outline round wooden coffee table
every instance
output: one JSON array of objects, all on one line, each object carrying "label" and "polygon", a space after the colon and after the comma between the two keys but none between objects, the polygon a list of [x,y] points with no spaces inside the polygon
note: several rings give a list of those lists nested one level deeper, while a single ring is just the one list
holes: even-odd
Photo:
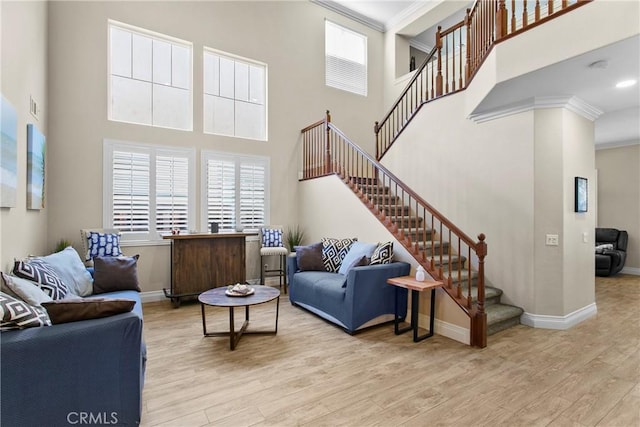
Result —
[{"label": "round wooden coffee table", "polygon": [[[227,296],[225,293],[228,287],[221,287],[212,289],[199,294],[198,299],[201,304],[203,331],[204,336],[208,337],[215,336],[229,336],[230,340],[230,349],[234,350],[240,338],[244,334],[277,334],[277,329],[279,310],[279,302],[280,292],[278,289],[267,286],[257,285],[252,287],[255,291],[252,295],[244,296]],[[276,306],[275,329],[266,331],[246,331],[249,322],[249,306],[266,303],[276,299]],[[205,313],[205,305],[217,307],[229,307],[229,322],[230,326],[228,332],[208,332],[207,329]],[[234,307],[245,307],[245,319],[243,324],[239,331],[234,330]]]}]

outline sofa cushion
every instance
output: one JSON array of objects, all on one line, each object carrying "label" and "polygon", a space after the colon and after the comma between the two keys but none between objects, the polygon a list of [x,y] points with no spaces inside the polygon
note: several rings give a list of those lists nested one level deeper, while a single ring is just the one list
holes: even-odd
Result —
[{"label": "sofa cushion", "polygon": [[301,287],[312,287],[318,284],[337,284],[341,287],[346,283],[347,277],[343,275],[328,272],[312,271],[308,271],[306,272],[300,272],[296,273],[296,282],[300,284]]},{"label": "sofa cushion", "polygon": [[3,285],[10,289],[12,294],[18,297],[32,306],[39,306],[44,302],[52,301],[52,298],[41,289],[40,288],[37,283],[15,276],[9,275],[2,273]]},{"label": "sofa cushion", "polygon": [[323,261],[323,255],[322,251],[323,245],[321,241],[307,246],[295,246],[296,256],[296,260],[299,271],[326,271]]},{"label": "sofa cushion", "polygon": [[380,243],[375,250],[371,257],[370,265],[381,264],[390,264],[393,260],[393,242],[389,241],[391,242]]},{"label": "sofa cushion", "polygon": [[339,269],[338,273],[345,275],[354,267],[360,265],[367,265],[362,262],[366,262],[368,258],[371,258],[373,253],[377,247],[378,244],[361,242],[356,241],[351,246],[348,252],[343,260]]},{"label": "sofa cushion", "polygon": [[322,250],[324,266],[326,271],[337,273],[340,268],[342,261],[348,253],[351,246],[358,238],[347,238],[343,239],[329,238],[322,238],[323,250]]},{"label": "sofa cushion", "polygon": [[37,283],[40,288],[54,300],[64,298],[70,290],[51,266],[47,262],[40,258],[31,258],[29,259],[16,261],[14,265],[14,275]]},{"label": "sofa cushion", "polygon": [[93,293],[98,294],[115,291],[128,290],[134,290],[140,292],[141,290],[139,286],[137,274],[137,261],[140,255],[136,255],[132,257],[119,257],[99,256],[94,258],[94,274]]},{"label": "sofa cushion", "polygon": [[68,247],[63,250],[58,252],[41,258],[49,264],[68,287],[71,294],[79,296],[84,296],[92,294],[93,290],[93,280],[82,261],[77,251],[72,247]]},{"label": "sofa cushion", "polygon": [[118,256],[122,255],[119,242],[120,242],[120,235],[117,233],[103,233],[91,231],[86,234],[88,252],[84,255],[87,262],[97,256]]},{"label": "sofa cushion", "polygon": [[24,328],[44,326],[50,326],[51,322],[45,309],[41,307],[32,306],[3,292],[0,292],[0,330],[20,329]]},{"label": "sofa cushion", "polygon": [[71,299],[52,301],[43,303],[43,307],[46,309],[52,324],[58,324],[84,320],[101,318],[131,311],[135,304],[135,300],[119,299],[95,298],[91,299],[75,298],[77,299]]}]

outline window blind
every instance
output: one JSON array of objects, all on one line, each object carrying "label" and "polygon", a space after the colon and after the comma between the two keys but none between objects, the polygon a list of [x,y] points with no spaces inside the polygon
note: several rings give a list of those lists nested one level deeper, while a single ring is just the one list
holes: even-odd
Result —
[{"label": "window blind", "polygon": [[325,51],[326,85],[339,89],[365,96],[367,95],[367,37],[329,21],[325,21]]},{"label": "window blind", "polygon": [[216,222],[221,230],[235,230],[239,225],[242,229],[251,230],[256,230],[267,222],[268,200],[268,159],[257,156],[242,156],[225,153],[203,152],[203,163],[206,169],[205,187],[203,204],[206,208],[204,215],[208,222],[202,226],[208,227],[211,222]]},{"label": "window blind", "polygon": [[148,232],[150,225],[150,154],[131,152],[114,151],[112,157],[112,191],[113,213],[113,227],[123,232]]},{"label": "window blind", "polygon": [[188,158],[182,157],[158,155],[156,159],[156,230],[159,232],[167,232],[174,228],[177,228],[185,231],[188,230],[189,206],[189,163]]}]

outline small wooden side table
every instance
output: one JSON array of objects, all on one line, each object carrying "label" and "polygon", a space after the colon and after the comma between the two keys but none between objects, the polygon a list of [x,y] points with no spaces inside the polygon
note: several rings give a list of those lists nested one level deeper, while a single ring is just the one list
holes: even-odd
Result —
[{"label": "small wooden side table", "polygon": [[[439,281],[427,280],[420,282],[411,276],[401,276],[403,277],[388,278],[387,283],[396,287],[395,297],[394,322],[394,333],[398,335],[413,329],[413,341],[418,342],[434,335],[435,304],[436,288],[443,286],[443,282]],[[431,289],[430,320],[429,332],[421,336],[418,335],[419,294],[423,291]],[[410,326],[403,328],[399,327],[400,320],[398,314],[398,288],[405,288],[411,291],[411,315]]]}]

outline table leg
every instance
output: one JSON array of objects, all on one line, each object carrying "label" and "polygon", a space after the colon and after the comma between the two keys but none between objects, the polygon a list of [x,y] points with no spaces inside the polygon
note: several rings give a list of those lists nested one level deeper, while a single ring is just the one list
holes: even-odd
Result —
[{"label": "table leg", "polygon": [[[416,312],[416,318],[415,327],[413,333],[413,341],[418,342],[430,337],[434,335],[434,330],[435,308],[435,287],[431,291],[430,316],[430,327],[429,332],[421,336],[418,336],[417,311]],[[414,297],[412,293],[412,325],[414,319],[413,315],[414,311],[413,308],[413,299]],[[418,299],[417,293],[419,292],[411,291],[416,293],[416,299]]]},{"label": "table leg", "polygon": [[[400,328],[400,318],[398,312],[399,288],[397,287],[395,288],[394,309],[394,332],[396,336],[409,331],[413,328],[412,324],[404,328]],[[413,312],[413,305],[412,307],[412,314]]]},{"label": "table leg", "polygon": [[234,328],[234,309],[233,307],[229,307],[230,329],[230,334],[229,332],[230,340],[230,349],[233,350],[235,349],[235,343],[236,345],[235,337],[236,339]]},{"label": "table leg", "polygon": [[205,304],[201,303],[201,313],[203,329],[203,335],[206,336],[207,336],[206,324],[205,311]]}]

